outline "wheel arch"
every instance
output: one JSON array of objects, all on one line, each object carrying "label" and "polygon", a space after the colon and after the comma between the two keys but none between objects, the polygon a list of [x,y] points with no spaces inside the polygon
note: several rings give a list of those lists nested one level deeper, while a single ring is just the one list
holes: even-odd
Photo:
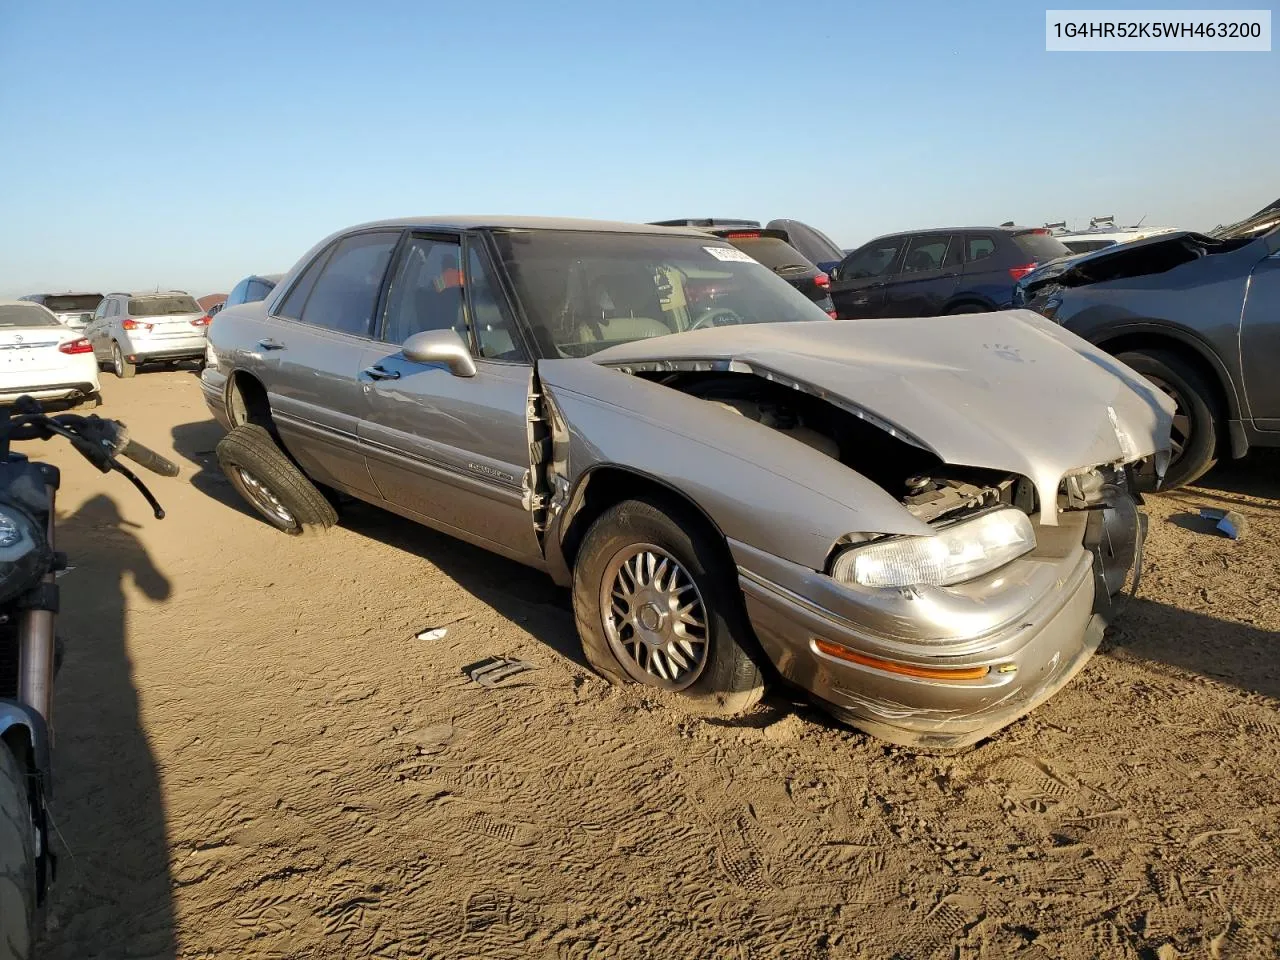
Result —
[{"label": "wheel arch", "polygon": [[579,477],[556,524],[556,536],[548,541],[548,546],[559,554],[550,567],[557,581],[569,582],[579,549],[587,531],[595,520],[613,505],[628,499],[648,499],[671,504],[695,517],[713,537],[716,544],[723,549],[722,560],[733,563],[725,535],[707,511],[686,494],[667,482],[637,469],[612,463],[601,463],[592,466]]},{"label": "wheel arch", "polygon": [[[275,436],[275,428],[265,385],[253,374],[242,369],[235,369],[227,378],[224,390],[224,401],[229,419],[233,427],[245,422],[257,424],[267,429]],[[237,408],[241,415],[245,419],[237,419]],[[237,398],[240,404],[238,409]]]},{"label": "wheel arch", "polygon": [[1125,327],[1095,334],[1089,338],[1094,345],[1114,356],[1126,352],[1166,351],[1178,357],[1203,375],[1214,395],[1208,399],[1212,407],[1223,417],[1233,456],[1238,458],[1247,452],[1249,441],[1238,425],[1243,416],[1242,406],[1229,371],[1217,352],[1200,338],[1176,328],[1153,325],[1126,325]]},{"label": "wheel arch", "polygon": [[954,295],[946,304],[943,311],[944,315],[949,314],[959,307],[973,305],[981,308],[985,311],[995,312],[1000,309],[993,301],[979,294],[968,292]]}]

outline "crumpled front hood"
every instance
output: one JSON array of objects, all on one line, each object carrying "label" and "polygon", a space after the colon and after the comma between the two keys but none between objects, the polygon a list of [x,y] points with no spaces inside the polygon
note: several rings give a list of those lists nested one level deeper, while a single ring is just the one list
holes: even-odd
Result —
[{"label": "crumpled front hood", "polygon": [[647,363],[706,362],[787,382],[869,418],[953,465],[989,468],[1025,475],[1040,491],[1043,523],[1056,523],[1056,491],[1067,472],[1110,463],[1127,463],[1162,451],[1161,467],[1167,458],[1174,405],[1168,397],[1119,361],[1033,312],[1020,310],[935,318],[887,319],[729,326],[638,341],[600,351],[591,360],[620,368]]}]

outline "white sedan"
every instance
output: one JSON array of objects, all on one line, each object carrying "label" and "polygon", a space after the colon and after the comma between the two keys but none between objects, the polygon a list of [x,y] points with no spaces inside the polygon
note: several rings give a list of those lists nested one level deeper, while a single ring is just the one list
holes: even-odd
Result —
[{"label": "white sedan", "polygon": [[21,396],[28,395],[39,400],[67,400],[100,399],[99,368],[90,342],[80,332],[61,323],[55,314],[43,306],[27,301],[0,301],[0,404],[11,403]]}]

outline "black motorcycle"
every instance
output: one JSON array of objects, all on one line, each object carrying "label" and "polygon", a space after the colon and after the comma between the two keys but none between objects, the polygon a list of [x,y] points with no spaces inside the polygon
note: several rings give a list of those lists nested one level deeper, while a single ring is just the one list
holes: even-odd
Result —
[{"label": "black motorcycle", "polygon": [[54,631],[59,604],[58,572],[67,568],[66,556],[54,550],[55,496],[60,484],[59,469],[10,450],[12,441],[63,438],[102,472],[120,472],[141,492],[160,520],[165,511],[137,476],[118,461],[123,456],[161,475],[177,476],[177,466],[129,438],[125,425],[113,420],[69,414],[47,416],[36,401],[24,396],[11,406],[0,407],[0,960],[28,958],[55,872],[47,804],[52,794],[51,766],[53,681],[60,658],[60,643]]}]

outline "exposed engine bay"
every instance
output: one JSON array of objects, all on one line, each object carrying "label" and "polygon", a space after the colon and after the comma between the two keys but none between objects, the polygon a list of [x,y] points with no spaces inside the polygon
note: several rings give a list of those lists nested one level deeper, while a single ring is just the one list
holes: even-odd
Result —
[{"label": "exposed engine bay", "polygon": [[1011,503],[1029,513],[1035,511],[1035,492],[1028,482],[1017,476],[996,471],[947,465],[931,453],[895,437],[879,427],[813,395],[752,374],[720,372],[648,372],[636,374],[708,401],[727,411],[774,429],[856,470],[897,498],[912,515],[926,523],[942,518]]}]

